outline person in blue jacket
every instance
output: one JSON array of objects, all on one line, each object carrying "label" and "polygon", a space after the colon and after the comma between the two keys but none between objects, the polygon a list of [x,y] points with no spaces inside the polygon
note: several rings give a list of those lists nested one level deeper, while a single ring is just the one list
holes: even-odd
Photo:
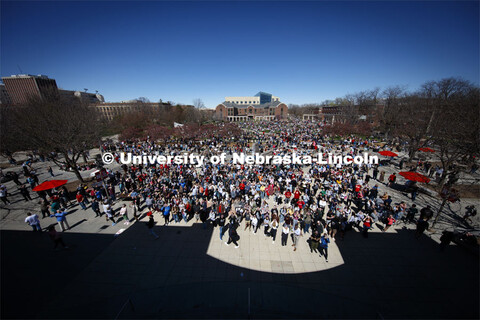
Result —
[{"label": "person in blue jacket", "polygon": [[169,223],[170,218],[170,214],[171,208],[169,204],[167,202],[163,208],[163,216],[165,220],[165,224],[163,225],[168,225]]},{"label": "person in blue jacket", "polygon": [[57,210],[58,211],[54,214],[50,216],[52,217],[56,217],[56,219],[62,231],[65,231],[65,225],[67,228],[67,230],[71,228],[70,227],[67,221],[66,216],[68,214],[66,210],[65,211]]},{"label": "person in blue jacket", "polygon": [[330,242],[330,240],[327,233],[323,233],[325,234],[322,234],[319,246],[320,256],[324,255],[326,262],[328,262],[328,245]]}]

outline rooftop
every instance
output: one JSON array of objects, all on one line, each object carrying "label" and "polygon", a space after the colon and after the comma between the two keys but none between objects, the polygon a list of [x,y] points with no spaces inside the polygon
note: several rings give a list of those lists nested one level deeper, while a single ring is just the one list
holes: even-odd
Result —
[{"label": "rooftop", "polygon": [[227,107],[246,108],[250,107],[250,106],[254,108],[267,108],[272,106],[275,107],[282,103],[283,102],[277,101],[273,101],[269,103],[259,104],[238,104],[224,101],[224,102],[220,103],[224,105]]}]

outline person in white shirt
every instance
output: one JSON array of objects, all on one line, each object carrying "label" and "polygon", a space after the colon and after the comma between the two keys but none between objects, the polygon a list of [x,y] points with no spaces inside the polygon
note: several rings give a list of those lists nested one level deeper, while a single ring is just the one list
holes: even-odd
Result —
[{"label": "person in white shirt", "polygon": [[288,235],[290,231],[290,230],[289,226],[285,223],[284,222],[282,229],[282,233],[281,242],[282,246],[286,246],[287,244],[288,239]]},{"label": "person in white shirt", "polygon": [[253,233],[256,234],[257,226],[258,222],[258,218],[257,218],[255,213],[251,215],[251,224],[253,229]]},{"label": "person in white shirt", "polygon": [[38,231],[41,232],[42,230],[41,228],[39,219],[37,214],[28,213],[27,216],[26,220],[25,218],[25,223],[29,224],[32,228],[34,232]]},{"label": "person in white shirt", "polygon": [[7,199],[7,190],[6,186],[2,185],[0,185],[0,198],[4,203],[6,206],[8,201],[8,204],[12,203]]},{"label": "person in white shirt", "polygon": [[122,208],[120,210],[120,214],[123,218],[125,226],[126,225],[130,224],[128,216],[128,212],[126,204],[123,204]]},{"label": "person in white shirt", "polygon": [[273,216],[272,219],[272,221],[270,225],[271,229],[270,234],[272,237],[272,244],[276,243],[275,242],[278,226],[278,221],[276,216]]},{"label": "person in white shirt", "polygon": [[298,242],[301,235],[302,235],[301,230],[298,223],[297,225],[296,223],[293,233],[293,242],[292,247],[293,245],[294,249],[293,251],[296,251]]}]

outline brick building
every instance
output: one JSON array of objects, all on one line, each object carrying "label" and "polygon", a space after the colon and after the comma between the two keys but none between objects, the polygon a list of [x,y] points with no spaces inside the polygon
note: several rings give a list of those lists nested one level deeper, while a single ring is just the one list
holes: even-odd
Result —
[{"label": "brick building", "polygon": [[281,102],[279,98],[264,92],[258,92],[255,96],[235,97],[226,97],[224,102],[220,103],[215,110],[215,118],[219,120],[238,122],[240,121],[263,120],[277,120],[286,119],[288,116],[288,108],[286,104]]}]

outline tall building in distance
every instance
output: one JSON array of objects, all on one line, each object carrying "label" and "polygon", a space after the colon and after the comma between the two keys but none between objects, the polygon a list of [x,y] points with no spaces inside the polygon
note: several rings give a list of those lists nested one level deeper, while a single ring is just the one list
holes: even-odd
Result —
[{"label": "tall building in distance", "polygon": [[42,98],[49,94],[57,94],[61,97],[69,99],[73,99],[75,98],[89,104],[95,104],[104,102],[104,97],[97,92],[93,93],[78,91],[58,89],[55,79],[52,79],[44,75],[37,75],[21,74],[2,78],[4,85],[1,89],[1,103],[6,104],[21,105],[27,103],[29,98],[33,97]]},{"label": "tall building in distance", "polygon": [[59,89],[59,93],[61,97],[68,98],[75,98],[80,99],[80,100],[89,104],[93,104],[102,103],[104,102],[104,98],[101,94],[97,93],[93,93],[78,91],[67,90]]},{"label": "tall building in distance", "polygon": [[18,105],[27,103],[30,97],[44,97],[46,94],[58,92],[56,81],[44,75],[35,75],[22,74],[18,75],[13,75],[9,77],[3,77],[2,80],[5,85],[6,90],[10,99],[11,104]]},{"label": "tall building in distance", "polygon": [[4,84],[2,83],[0,83],[0,104],[7,105],[7,104],[11,104],[10,98]]},{"label": "tall building in distance", "polygon": [[280,102],[280,98],[264,92],[260,92],[253,96],[235,97],[225,97],[225,101],[216,106],[215,117],[220,120],[237,122],[241,121],[260,120],[280,120],[288,118],[288,106],[284,103]]}]

